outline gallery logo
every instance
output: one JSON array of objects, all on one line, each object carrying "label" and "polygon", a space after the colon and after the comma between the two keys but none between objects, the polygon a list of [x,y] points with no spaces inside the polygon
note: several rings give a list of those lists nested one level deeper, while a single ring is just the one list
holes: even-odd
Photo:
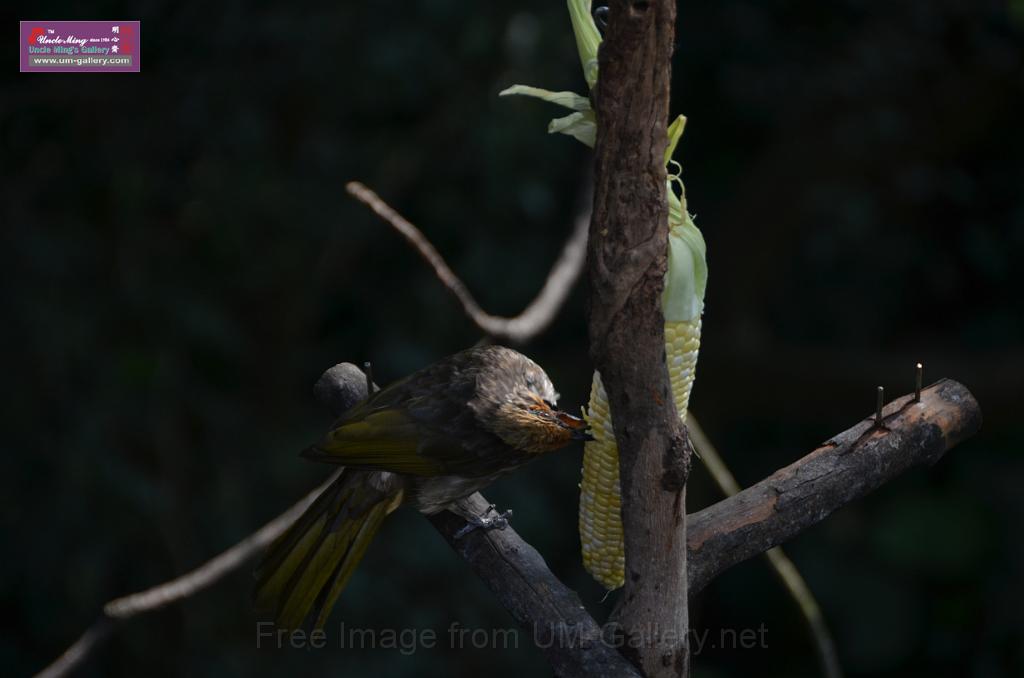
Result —
[{"label": "gallery logo", "polygon": [[21,21],[22,44],[20,58],[20,71],[25,72],[141,72],[140,21]]}]

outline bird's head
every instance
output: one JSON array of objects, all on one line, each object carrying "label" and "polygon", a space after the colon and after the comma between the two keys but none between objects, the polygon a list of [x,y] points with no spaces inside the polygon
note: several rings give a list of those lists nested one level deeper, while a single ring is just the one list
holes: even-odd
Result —
[{"label": "bird's head", "polygon": [[545,372],[538,366],[530,361],[514,374],[505,396],[494,412],[490,428],[509,445],[525,452],[538,454],[559,449],[576,440],[592,440],[585,421],[579,417],[557,409],[558,394]]}]

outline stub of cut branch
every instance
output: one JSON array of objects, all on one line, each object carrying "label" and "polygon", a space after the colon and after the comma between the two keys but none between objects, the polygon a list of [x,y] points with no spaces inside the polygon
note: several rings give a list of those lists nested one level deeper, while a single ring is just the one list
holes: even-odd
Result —
[{"label": "stub of cut branch", "polygon": [[[724,570],[786,541],[827,517],[835,510],[881,486],[913,467],[934,464],[947,450],[979,431],[981,424],[980,406],[966,387],[952,380],[943,380],[923,390],[919,404],[911,393],[890,403],[884,411],[884,428],[875,428],[872,415],[809,454],[757,484],[688,517],[689,596],[695,595]],[[510,527],[487,532],[479,529],[457,540],[455,536],[466,524],[464,519],[446,511],[428,520],[486,584],[498,600],[536,642],[558,676],[638,676],[636,670],[615,648],[625,640],[607,633],[586,613],[577,595],[550,572],[540,554]],[[339,394],[332,409],[365,392],[365,378],[355,365],[342,364],[328,371],[317,385],[318,398],[329,404],[332,393]],[[488,502],[477,493],[466,500],[466,506],[483,515]]]},{"label": "stub of cut branch", "polygon": [[689,517],[688,547],[690,555],[689,571],[691,595],[701,590],[717,575],[730,567],[787,541],[837,510],[916,466],[934,464],[948,450],[980,430],[982,419],[979,405],[967,387],[945,378],[921,391],[921,402],[915,402],[913,392],[891,402],[883,409],[883,426],[875,426],[873,413],[851,429],[832,438],[811,453],[756,484]]},{"label": "stub of cut branch", "polygon": [[[882,428],[875,428],[872,416],[833,438],[813,452],[748,489],[689,516],[689,596],[697,593],[721,572],[795,536],[835,511],[915,466],[934,464],[946,451],[979,431],[982,419],[978,403],[966,387],[952,380],[942,380],[922,391],[920,403],[911,394],[895,400],[885,408]],[[459,540],[453,538],[466,522],[453,514],[444,513],[431,519],[435,527],[480,577],[519,624],[532,632],[545,654],[558,676],[637,676],[637,670],[617,652],[613,642],[601,641],[600,627],[584,610],[577,596],[552,574],[539,554],[510,527],[498,532],[473,532]],[[117,627],[152,611],[196,595],[246,563],[289,526],[316,497],[326,483],[267,525],[193,572],[146,591],[112,601],[96,623],[39,676],[66,676],[78,669]],[[328,370],[316,385],[317,397],[333,412],[346,409],[366,395],[366,377],[356,366],[344,363]],[[482,511],[487,501],[475,494],[469,501]]]}]

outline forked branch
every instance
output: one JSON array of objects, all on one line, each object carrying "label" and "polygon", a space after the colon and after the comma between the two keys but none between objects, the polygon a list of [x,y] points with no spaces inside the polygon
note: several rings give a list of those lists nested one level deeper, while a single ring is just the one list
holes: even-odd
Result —
[{"label": "forked branch", "polygon": [[[979,431],[982,419],[979,405],[967,388],[953,380],[943,380],[923,390],[919,404],[911,393],[887,405],[881,429],[869,417],[794,463],[744,491],[688,516],[689,595],[695,595],[724,570],[786,541],[846,505],[914,467],[933,464],[948,450]],[[546,645],[545,654],[560,676],[629,675],[633,670],[610,645],[601,640],[600,627],[583,609],[577,596],[550,572],[540,555],[511,529],[487,533],[478,531],[455,543],[452,536],[465,522],[449,513],[431,519],[435,526],[488,585],[512,616]],[[100,618],[80,639],[39,675],[50,677],[69,675],[122,623],[198,594],[255,557],[299,515],[319,492],[323,485],[279,517],[195,571],[140,593],[109,602]],[[336,407],[366,391],[366,379],[357,367],[342,363],[326,373],[317,387],[318,397]],[[486,501],[475,494],[471,500],[483,505]]]}]

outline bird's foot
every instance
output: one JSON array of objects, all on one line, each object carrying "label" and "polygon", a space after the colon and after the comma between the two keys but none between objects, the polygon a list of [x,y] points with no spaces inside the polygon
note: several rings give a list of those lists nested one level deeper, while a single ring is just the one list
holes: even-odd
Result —
[{"label": "bird's foot", "polygon": [[513,513],[511,509],[499,513],[491,518],[487,516],[492,512],[496,512],[495,505],[491,504],[482,516],[474,515],[464,515],[467,524],[458,530],[455,534],[453,538],[458,540],[477,529],[482,529],[488,531],[494,529],[503,530],[509,525],[509,521]]}]

